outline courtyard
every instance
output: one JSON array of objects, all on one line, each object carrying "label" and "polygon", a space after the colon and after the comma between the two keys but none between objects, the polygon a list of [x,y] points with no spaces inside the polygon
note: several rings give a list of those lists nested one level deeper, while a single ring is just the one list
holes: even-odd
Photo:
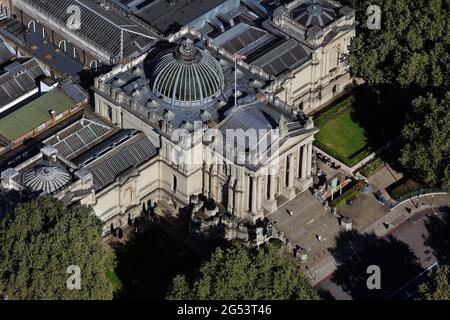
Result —
[{"label": "courtyard", "polygon": [[393,93],[370,90],[363,86],[357,89],[353,94],[342,99],[315,118],[315,124],[319,127],[320,131],[316,136],[316,145],[325,152],[341,161],[345,164],[350,167],[354,165],[400,134],[404,118],[402,110],[401,95],[395,96]]}]

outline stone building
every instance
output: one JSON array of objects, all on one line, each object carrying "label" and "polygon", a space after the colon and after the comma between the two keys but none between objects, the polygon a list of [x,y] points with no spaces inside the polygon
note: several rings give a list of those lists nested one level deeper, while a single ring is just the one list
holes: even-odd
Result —
[{"label": "stone building", "polygon": [[[94,94],[95,115],[87,111],[82,119],[62,129],[44,142],[45,149],[25,164],[15,164],[2,172],[2,192],[9,200],[16,190],[23,194],[51,194],[69,203],[79,202],[93,206],[95,213],[104,223],[104,233],[127,224],[129,220],[139,216],[149,202],[156,202],[176,213],[182,208],[196,204],[195,197],[215,200],[217,207],[200,208],[210,219],[197,219],[197,230],[209,230],[208,224],[232,237],[259,242],[270,234],[266,217],[313,185],[313,140],[318,130],[308,115],[341,93],[352,81],[341,59],[354,32],[354,11],[331,0],[297,0],[285,5],[271,5],[253,0],[237,1],[217,1],[211,12],[201,12],[207,19],[202,25],[192,14],[179,31],[164,37],[133,18],[120,15],[120,22],[114,23],[119,13],[112,7],[95,5],[88,0],[64,0],[65,5],[75,2],[88,8],[91,26],[87,29],[68,32],[63,24],[65,17],[58,8],[47,7],[52,1],[12,0],[16,5],[17,18],[52,37],[61,34],[67,37],[54,43],[68,39],[85,63],[96,60],[109,64],[119,63],[108,72],[95,79]],[[104,37],[97,31],[104,27],[112,32],[111,39]],[[42,182],[55,180],[53,188]],[[30,176],[38,177],[39,181],[28,182]],[[132,38],[123,38],[129,32]]]},{"label": "stone building", "polygon": [[[224,209],[242,222],[254,224],[279,207],[277,202],[292,198],[312,185],[311,169],[312,143],[317,130],[312,121],[302,113],[273,96],[265,94],[263,89],[270,77],[260,68],[239,62],[235,71],[233,56],[193,29],[184,28],[148,53],[114,69],[95,80],[95,112],[123,129],[142,129],[159,151],[158,174],[154,174],[154,182],[159,188],[156,200],[168,202],[178,207],[189,205],[191,196],[201,194],[222,204]],[[276,150],[270,150],[264,140],[270,135],[270,146],[277,145]],[[237,91],[233,90],[235,75],[237,79]],[[263,135],[254,134],[262,129]],[[218,153],[217,145],[224,148]],[[237,106],[234,104],[236,91]],[[262,157],[255,149],[263,153]]]}]

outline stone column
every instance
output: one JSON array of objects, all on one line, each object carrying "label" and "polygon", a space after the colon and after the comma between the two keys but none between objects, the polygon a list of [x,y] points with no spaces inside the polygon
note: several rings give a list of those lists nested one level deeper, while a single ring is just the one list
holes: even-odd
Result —
[{"label": "stone column", "polygon": [[255,176],[251,176],[252,190],[252,194],[249,193],[249,196],[251,196],[251,211],[252,213],[256,212],[256,207],[257,203],[256,199],[257,193],[257,183],[256,178]]},{"label": "stone column", "polygon": [[307,149],[308,150],[307,155],[307,165],[306,178],[307,178],[311,177],[312,159],[312,143],[309,143]]},{"label": "stone column", "polygon": [[211,175],[210,186],[210,196],[208,196],[214,198],[217,200],[218,195],[215,194],[217,177],[217,164],[212,164],[211,168],[211,172],[210,177]]},{"label": "stone column", "polygon": [[236,172],[235,194],[234,211],[234,215],[238,216],[240,219],[242,216],[243,212],[247,211],[246,210],[245,196],[244,192],[245,180],[244,180],[246,176],[245,175],[244,176],[242,171],[237,169]]},{"label": "stone column", "polygon": [[203,193],[205,196],[209,196],[209,190],[210,192],[209,185],[210,176],[209,174],[208,165],[204,165],[203,173],[204,177],[204,180]]},{"label": "stone column", "polygon": [[307,150],[306,145],[304,145],[301,147],[301,151],[303,155],[302,160],[301,175],[301,179],[306,179],[307,163],[307,156],[308,158],[307,152],[308,154]]},{"label": "stone column", "polygon": [[232,176],[229,181],[228,188],[228,205],[227,209],[232,215],[234,212],[234,187],[233,189],[234,182],[235,180],[233,176]]},{"label": "stone column", "polygon": [[288,156],[289,164],[289,170],[288,183],[288,187],[291,188],[293,187],[293,182],[295,171],[293,164],[293,155],[291,154],[289,158]]},{"label": "stone column", "polygon": [[256,206],[257,211],[260,211],[262,207],[263,191],[262,193],[263,187],[262,189],[263,181],[262,177],[258,177],[257,180],[257,208]]}]

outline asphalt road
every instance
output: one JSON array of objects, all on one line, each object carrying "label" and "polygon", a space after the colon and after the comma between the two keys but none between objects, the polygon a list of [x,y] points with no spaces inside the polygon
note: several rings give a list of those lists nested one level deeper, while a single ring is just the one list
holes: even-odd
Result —
[{"label": "asphalt road", "polygon": [[[420,273],[393,292],[386,296],[386,299],[395,300],[405,300],[417,298],[418,286],[426,280],[427,274],[440,264],[446,264],[450,263],[450,254],[440,261],[434,256],[432,249],[425,244],[425,240],[428,236],[428,231],[426,228],[426,222],[429,216],[439,215],[444,214],[437,209],[426,209],[416,214],[401,224],[389,234],[401,241],[409,245],[411,249],[417,257],[424,271]],[[338,300],[346,300],[352,298],[338,286],[330,280],[328,280],[321,284],[320,288],[330,292],[333,297]]]},{"label": "asphalt road", "polygon": [[424,241],[429,235],[427,230],[425,224],[429,216],[439,215],[444,214],[438,210],[434,210],[429,209],[418,213],[395,229],[392,235],[398,239],[408,244],[419,259],[421,265],[424,271],[406,283],[396,291],[386,298],[392,300],[409,300],[417,298],[418,290],[419,285],[425,281],[429,273],[441,264],[448,264],[450,261],[450,255],[445,256],[440,262],[434,255],[432,249],[425,245]]}]

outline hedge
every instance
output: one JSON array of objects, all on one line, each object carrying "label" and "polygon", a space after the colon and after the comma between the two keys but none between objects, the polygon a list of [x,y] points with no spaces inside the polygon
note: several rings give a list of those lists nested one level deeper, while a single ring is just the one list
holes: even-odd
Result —
[{"label": "hedge", "polygon": [[385,160],[384,162],[381,158],[377,158],[369,164],[362,170],[361,169],[361,174],[367,178],[368,178],[374,174],[386,165]]},{"label": "hedge", "polygon": [[358,181],[355,185],[351,187],[347,190],[339,197],[335,199],[330,202],[330,205],[334,207],[339,208],[346,204],[347,200],[351,199],[356,196],[359,195],[365,184],[365,182],[363,181]]}]

